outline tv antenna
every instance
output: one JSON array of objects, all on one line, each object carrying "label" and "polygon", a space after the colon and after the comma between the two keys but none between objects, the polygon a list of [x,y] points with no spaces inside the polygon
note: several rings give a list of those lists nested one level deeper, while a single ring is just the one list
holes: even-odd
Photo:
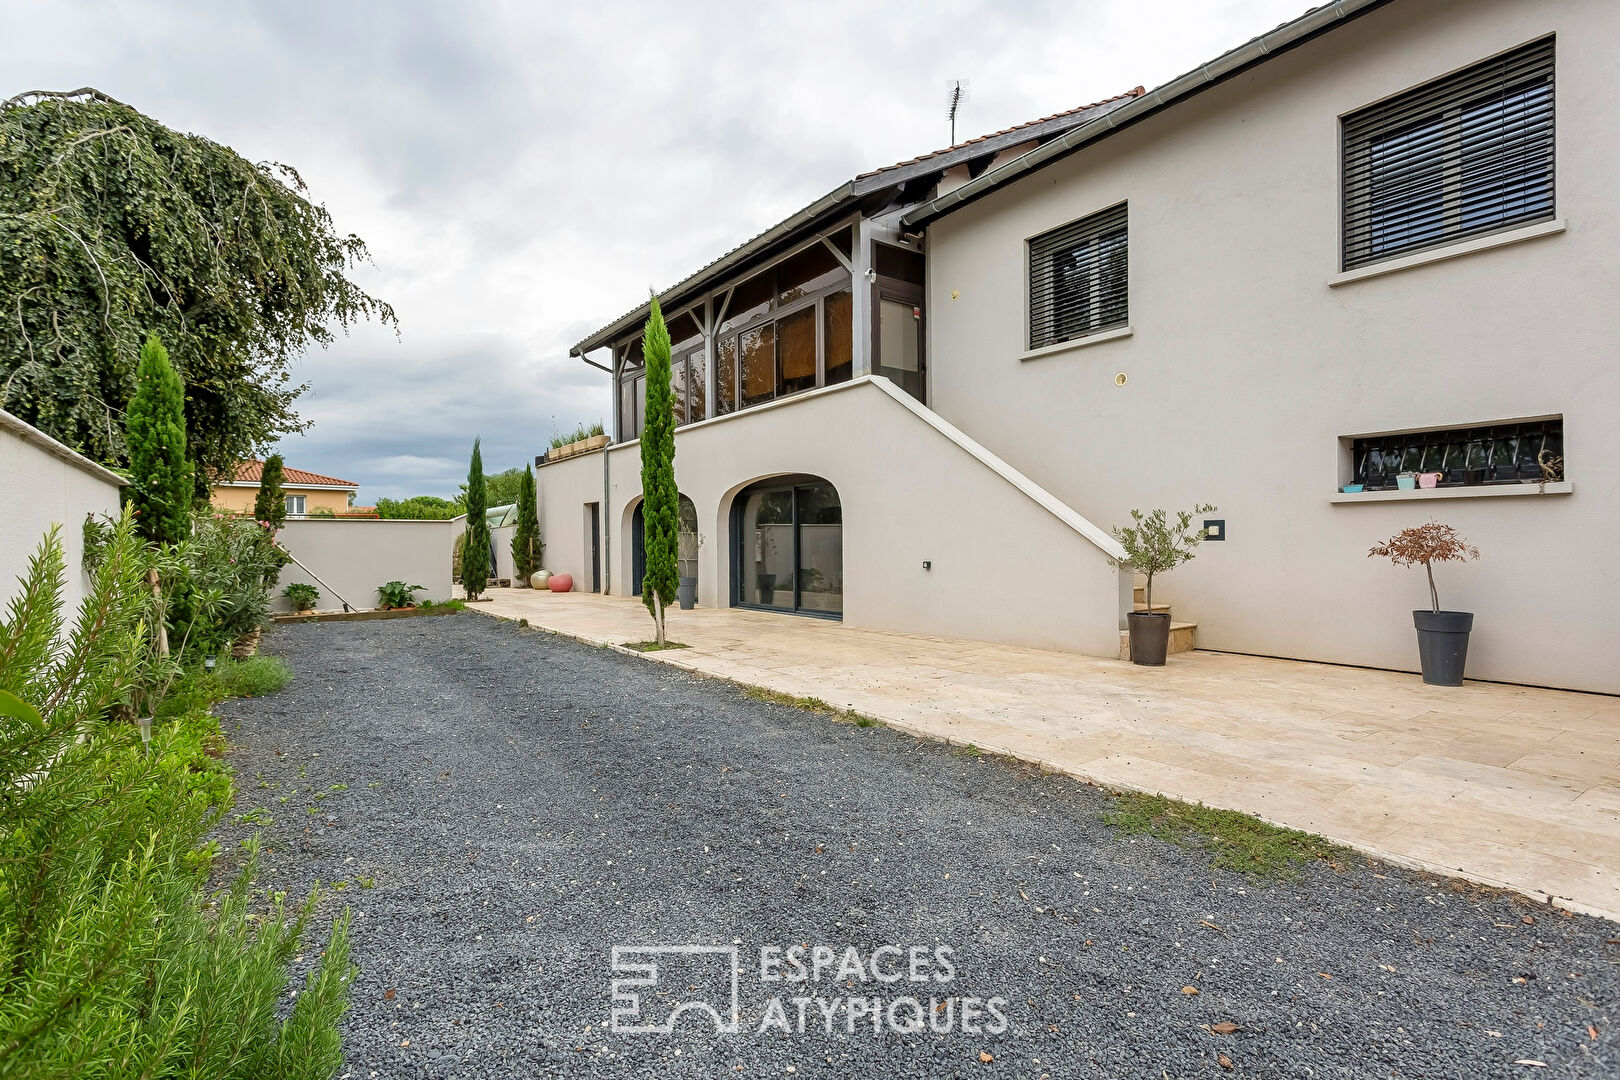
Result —
[{"label": "tv antenna", "polygon": [[948,95],[948,116],[950,127],[950,145],[956,145],[956,124],[960,107],[967,100],[967,92],[969,84],[967,80],[958,79],[953,81],[949,84]]}]

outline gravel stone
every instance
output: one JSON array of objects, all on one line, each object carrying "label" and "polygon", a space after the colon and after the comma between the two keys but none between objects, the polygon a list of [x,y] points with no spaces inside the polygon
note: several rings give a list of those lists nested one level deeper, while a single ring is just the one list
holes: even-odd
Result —
[{"label": "gravel stone", "polygon": [[[282,693],[221,705],[239,790],[236,812],[267,811],[259,882],[300,895],[317,881],[346,883],[323,901],[321,923],[349,905],[358,977],[343,1031],[349,1078],[670,1077],[1456,1077],[1619,1077],[1620,926],[1359,858],[1275,885],[1212,869],[1207,851],[1117,835],[1103,821],[1112,797],[1074,778],[749,698],[736,686],[472,613],[409,620],[276,626],[263,648],[289,660],[297,677]],[[706,1017],[684,1014],[672,1035],[613,1032],[612,947],[683,944],[739,948],[740,1032],[720,1035]],[[1005,998],[1002,1033],[849,1031],[842,1011],[830,1035],[812,1003],[805,1033],[761,1027],[771,995]],[[794,945],[950,948],[956,977],[948,983],[761,983],[759,948]],[[220,827],[222,877],[252,828],[229,816]],[[708,993],[726,977],[669,961],[664,987],[689,969]]]}]

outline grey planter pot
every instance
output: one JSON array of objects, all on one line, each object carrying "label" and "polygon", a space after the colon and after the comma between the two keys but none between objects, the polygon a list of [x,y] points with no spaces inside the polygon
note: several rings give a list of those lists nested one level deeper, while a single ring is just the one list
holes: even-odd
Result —
[{"label": "grey planter pot", "polygon": [[691,610],[695,605],[697,580],[695,576],[689,577],[683,576],[679,578],[677,594],[678,603],[681,610]]},{"label": "grey planter pot", "polygon": [[1469,637],[1474,616],[1470,612],[1415,610],[1412,615],[1417,633],[1423,682],[1431,685],[1458,686],[1463,683]]},{"label": "grey planter pot", "polygon": [[1128,623],[1130,656],[1133,663],[1142,666],[1163,666],[1166,662],[1171,623],[1170,614],[1157,612],[1130,612],[1127,616]]}]

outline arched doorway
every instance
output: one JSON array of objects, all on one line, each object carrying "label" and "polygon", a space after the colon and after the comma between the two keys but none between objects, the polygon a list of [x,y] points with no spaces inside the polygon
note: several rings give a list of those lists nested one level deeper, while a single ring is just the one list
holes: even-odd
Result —
[{"label": "arched doorway", "polygon": [[818,477],[803,475],[774,478],[751,485],[738,493],[732,507],[733,556],[732,577],[732,603],[738,606],[838,618],[842,615],[842,523],[840,499],[834,485]]},{"label": "arched doorway", "polygon": [[[678,575],[682,578],[691,578],[695,589],[698,572],[697,551],[700,541],[696,508],[691,499],[680,493],[678,501]],[[631,590],[633,595],[641,596],[646,568],[644,499],[638,501],[632,513],[631,526]]]}]

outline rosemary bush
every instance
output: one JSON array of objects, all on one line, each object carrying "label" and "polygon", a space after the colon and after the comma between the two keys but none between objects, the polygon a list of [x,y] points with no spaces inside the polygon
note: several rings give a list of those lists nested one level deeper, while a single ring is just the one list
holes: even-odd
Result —
[{"label": "rosemary bush", "polygon": [[0,1077],[58,1078],[187,1077],[331,1078],[342,1060],[337,1026],[354,970],[347,957],[347,914],[337,920],[322,959],[289,1011],[276,1006],[286,999],[289,961],[306,930],[316,897],[289,908],[284,895],[254,890],[254,847],[250,841],[247,865],[226,889],[210,894],[206,882],[214,848],[202,841],[231,799],[228,769],[218,758],[221,736],[203,706],[220,692],[199,672],[163,676],[169,694],[156,708],[149,752],[127,717],[129,702],[150,700],[147,632],[156,605],[145,579],[153,552],[135,536],[128,515],[110,529],[94,569],[92,587],[71,628],[63,622],[64,558],[54,531],[41,543],[0,626]]}]

